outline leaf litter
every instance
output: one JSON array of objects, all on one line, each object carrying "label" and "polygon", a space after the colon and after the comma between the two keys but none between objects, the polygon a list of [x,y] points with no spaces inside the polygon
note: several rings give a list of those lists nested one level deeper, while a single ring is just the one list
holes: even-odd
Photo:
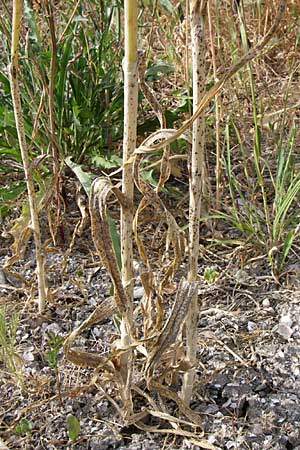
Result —
[{"label": "leaf litter", "polygon": [[[118,341],[117,320],[120,300],[115,301],[111,295],[111,285],[104,264],[94,252],[89,229],[85,228],[80,238],[82,245],[75,245],[65,264],[65,250],[48,253],[48,274],[54,294],[48,312],[42,317],[35,316],[36,305],[32,301],[32,292],[24,285],[14,290],[1,286],[1,304],[11,311],[20,311],[20,318],[17,326],[15,350],[21,361],[21,369],[17,374],[9,373],[2,361],[0,377],[2,395],[0,405],[2,441],[10,448],[70,448],[66,419],[68,415],[78,418],[81,430],[71,446],[76,449],[148,449],[172,448],[271,449],[296,448],[300,443],[300,410],[299,406],[300,368],[299,346],[300,336],[300,309],[296,278],[293,288],[280,287],[262,273],[267,271],[262,262],[251,264],[243,269],[247,275],[247,283],[242,283],[229,255],[206,255],[219,275],[213,283],[206,282],[203,274],[207,265],[205,259],[199,268],[199,284],[191,286],[178,279],[178,290],[163,297],[165,313],[157,330],[143,341],[141,331],[135,332],[132,342],[137,368],[131,384],[135,415],[124,420],[122,396],[118,393],[123,382],[117,371],[121,353],[126,350],[111,344]],[[200,293],[202,305],[198,326],[198,357],[197,380],[191,409],[186,408],[177,393],[185,367],[183,351],[174,338],[181,332],[180,324],[189,300],[195,289]],[[34,275],[30,258],[35,258],[30,244],[24,259],[14,264],[14,269],[28,284]],[[61,346],[58,351],[57,373],[47,360],[51,333],[64,338],[65,355]],[[31,429],[21,435],[15,432],[24,417],[31,425]],[[143,327],[143,316],[139,307],[138,297],[135,301],[135,318],[139,327]],[[136,264],[138,278],[143,272],[143,265]],[[185,261],[179,264],[179,274],[184,273]],[[283,325],[293,330],[287,334],[282,332]],[[115,288],[115,295],[124,295]],[[64,274],[59,268],[65,265]],[[92,277],[96,267],[100,268]]]}]

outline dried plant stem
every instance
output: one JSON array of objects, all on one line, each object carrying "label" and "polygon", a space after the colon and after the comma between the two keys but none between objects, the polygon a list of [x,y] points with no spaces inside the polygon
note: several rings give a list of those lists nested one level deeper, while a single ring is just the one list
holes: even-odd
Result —
[{"label": "dried plant stem", "polygon": [[[190,159],[189,176],[189,186],[190,202],[189,211],[189,242],[188,281],[197,281],[197,276],[199,249],[199,226],[201,210],[201,203],[205,170],[204,166],[205,162],[204,152],[205,138],[205,115],[204,112],[193,122],[192,154]],[[193,83],[193,111],[196,111],[203,96],[205,91],[205,55],[204,24],[205,20],[204,13],[205,9],[202,5],[201,0],[191,0],[190,8],[191,14],[191,31],[192,53]],[[194,380],[196,359],[197,339],[198,299],[197,293],[192,298],[185,323],[186,337],[186,358],[193,367],[186,372],[183,379],[182,396],[185,403],[189,404],[192,394]]]},{"label": "dried plant stem", "polygon": [[[221,166],[221,162],[222,154],[221,156],[220,133],[220,124],[221,108],[220,95],[216,93],[215,100],[215,126],[216,154],[216,164],[215,168],[216,182],[216,199],[215,208],[218,209],[220,208],[221,200],[221,177],[222,173]],[[207,6],[208,16],[208,21],[210,41],[214,79],[216,83],[218,81],[217,72],[216,57],[214,43],[214,34],[212,12],[212,0],[208,0]]]},{"label": "dried plant stem", "polygon": [[189,41],[190,42],[189,22],[190,6],[190,0],[186,0],[185,9],[185,18],[186,16],[185,25],[185,56],[184,54],[185,60],[185,78],[186,92],[189,99],[188,104],[188,117],[191,117],[191,103],[190,98],[191,94],[190,89],[190,78],[189,74],[190,60]]},{"label": "dried plant stem", "polygon": [[[180,128],[172,130],[168,137],[150,146],[145,145],[146,142],[149,142],[150,138],[153,143],[155,141],[155,137],[161,135],[161,130],[153,133],[141,144],[137,150],[137,153],[151,153],[155,150],[160,150],[170,144],[183,135],[185,131],[189,129],[196,119],[200,117],[206,107],[209,103],[221,90],[229,79],[233,77],[239,70],[253,59],[260,55],[268,43],[279,26],[286,9],[287,4],[286,0],[279,0],[277,11],[278,11],[273,24],[265,36],[260,40],[256,46],[251,49],[239,59],[236,63],[229,67],[224,74],[218,76],[219,79],[203,96],[197,108],[189,119],[185,121]],[[132,161],[127,161],[126,164],[132,164]]]},{"label": "dried plant stem", "polygon": [[36,205],[36,200],[32,170],[30,165],[24,127],[24,123],[20,96],[18,78],[18,64],[19,56],[18,52],[20,28],[22,12],[22,0],[13,0],[13,22],[12,33],[11,56],[11,62],[9,72],[12,98],[16,125],[23,164],[24,171],[26,179],[31,220],[31,224],[33,231],[35,243],[36,254],[38,289],[38,305],[39,313],[43,312],[45,308],[46,292],[47,294],[44,266],[44,258],[42,248],[41,236],[37,210]]},{"label": "dried plant stem", "polygon": [[[52,1],[47,0],[45,7],[46,7],[47,17],[50,32],[51,42],[51,55],[49,79],[49,98],[48,102],[49,108],[50,133],[51,139],[51,150],[53,162],[53,176],[56,181],[56,184],[54,198],[56,209],[56,222],[55,229],[59,225],[61,213],[60,194],[60,181],[59,170],[60,164],[58,146],[55,131],[54,97],[55,78],[57,57],[57,52],[56,33]],[[52,235],[55,244],[55,239],[56,231]]]},{"label": "dried plant stem", "polygon": [[51,140],[53,163],[53,173],[55,177],[58,173],[59,167],[59,158],[55,133],[54,103],[54,88],[56,65],[57,53],[57,49],[55,27],[54,16],[53,11],[53,7],[50,1],[48,0],[46,4],[46,8],[51,39],[51,60],[50,64],[49,85],[49,112],[50,126]]},{"label": "dried plant stem", "polygon": [[[137,67],[138,63],[137,44],[137,23],[138,11],[137,0],[125,0],[124,4],[125,8],[125,39],[124,76],[124,126],[123,149],[123,159],[124,163],[128,160],[133,153],[136,147],[137,114],[138,100],[138,76]],[[133,215],[132,208],[127,208],[121,207],[121,246],[122,268],[122,281],[125,288],[129,300],[129,304],[132,305],[133,295]],[[133,176],[133,167],[131,164],[123,166],[122,190],[130,206],[133,202],[134,185]],[[121,341],[123,346],[130,345],[130,331],[132,319],[132,310],[122,317],[121,330]],[[121,363],[121,370],[124,381],[130,371],[127,365],[130,357],[130,351],[124,354]]]}]

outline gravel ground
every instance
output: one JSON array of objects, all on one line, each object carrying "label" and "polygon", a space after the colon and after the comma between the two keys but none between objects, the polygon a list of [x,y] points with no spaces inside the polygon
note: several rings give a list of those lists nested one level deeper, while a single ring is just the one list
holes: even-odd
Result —
[{"label": "gravel ground", "polygon": [[[198,445],[197,440],[160,433],[148,433],[124,422],[107,394],[115,395],[114,391],[107,389],[107,379],[100,373],[95,383],[90,383],[94,373],[93,369],[77,367],[67,360],[59,346],[57,368],[51,366],[48,357],[53,347],[51,340],[65,337],[85,320],[98,304],[109,295],[110,283],[106,273],[92,252],[91,241],[87,239],[81,249],[74,249],[63,268],[66,249],[48,254],[47,268],[53,299],[43,317],[37,316],[36,307],[30,295],[34,277],[34,252],[29,248],[23,260],[14,265],[14,273],[0,273],[0,301],[9,315],[14,311],[19,311],[20,317],[16,334],[15,350],[19,358],[19,379],[11,375],[4,363],[0,363],[0,422],[3,448],[18,449],[61,449],[126,450],[195,449],[204,448],[254,450],[272,449],[279,450],[300,449],[300,300],[297,273],[294,269],[293,286],[277,286],[267,274],[269,270],[262,265],[247,266],[242,270],[235,270],[231,264],[230,271],[221,275],[213,284],[201,283],[199,291],[202,302],[198,332],[199,337],[197,379],[191,408],[202,417],[204,436],[199,434]],[[81,334],[75,346],[105,355],[118,334],[112,319],[108,319]],[[66,417],[71,414],[80,421],[80,433],[75,441],[71,442],[67,434]],[[170,402],[168,413],[176,414],[176,406]],[[137,285],[136,302],[141,297],[141,290]],[[200,279],[205,266],[199,266]],[[220,259],[216,270],[221,274]],[[228,262],[224,258],[223,266],[229,267]],[[15,274],[22,275],[22,283]],[[178,383],[173,390],[181,389]],[[166,421],[160,425],[166,429]],[[202,438],[206,444],[199,445]],[[167,300],[172,303],[172,294]],[[25,430],[19,427],[25,423]]]}]

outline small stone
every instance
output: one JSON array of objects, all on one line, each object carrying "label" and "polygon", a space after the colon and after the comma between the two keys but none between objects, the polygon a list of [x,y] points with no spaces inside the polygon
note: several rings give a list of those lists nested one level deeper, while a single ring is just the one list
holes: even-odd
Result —
[{"label": "small stone", "polygon": [[134,299],[141,299],[143,297],[144,293],[144,289],[141,285],[141,287],[138,287],[134,288],[134,294],[133,292]]},{"label": "small stone", "polygon": [[57,323],[52,323],[48,325],[47,324],[46,328],[45,328],[48,333],[52,333],[56,335],[60,334],[61,333],[61,329]]},{"label": "small stone", "polygon": [[290,313],[288,313],[283,315],[282,315],[280,319],[280,324],[284,324],[289,327],[291,327],[292,323],[292,319],[291,318]]},{"label": "small stone", "polygon": [[88,299],[88,304],[91,306],[96,306],[98,301],[96,298],[92,297]]},{"label": "small stone", "polygon": [[246,271],[245,271],[241,269],[237,271],[235,275],[235,280],[236,278],[237,283],[242,284],[247,283],[249,280],[249,276]]},{"label": "small stone", "polygon": [[30,350],[26,350],[28,351],[23,352],[22,356],[23,358],[26,362],[30,362],[34,361],[34,355]]},{"label": "small stone", "polygon": [[292,335],[294,331],[291,327],[293,322],[289,313],[288,313],[281,316],[277,331],[283,338],[288,340]]},{"label": "small stone", "polygon": [[99,327],[95,327],[93,330],[93,334],[94,334],[96,338],[99,338],[102,334],[103,336],[103,332],[101,328]]},{"label": "small stone", "polygon": [[258,436],[263,434],[263,429],[261,425],[261,424],[256,423],[254,424],[253,425],[251,429],[251,433],[254,435]]},{"label": "small stone", "polygon": [[209,405],[208,405],[206,409],[203,411],[205,415],[206,414],[214,414],[218,412],[219,411],[219,407],[217,405],[213,404]]},{"label": "small stone", "polygon": [[249,321],[248,320],[247,327],[248,331],[251,332],[255,331],[257,328],[257,326],[255,322]]},{"label": "small stone", "polygon": [[294,331],[294,330],[287,325],[283,323],[279,323],[277,331],[283,338],[287,340],[290,339]]},{"label": "small stone", "polygon": [[56,309],[55,312],[59,317],[63,317],[67,315],[67,311],[63,309],[64,310],[58,309]]},{"label": "small stone", "polygon": [[4,284],[3,285],[7,284],[7,280],[5,274],[1,268],[0,270],[0,284]]},{"label": "small stone", "polygon": [[262,302],[262,306],[265,308],[269,308],[270,306],[270,302],[268,298],[265,298]]},{"label": "small stone", "polygon": [[226,445],[225,443],[225,448],[228,449],[232,449],[236,448],[235,442],[230,440],[231,441],[227,441]]}]

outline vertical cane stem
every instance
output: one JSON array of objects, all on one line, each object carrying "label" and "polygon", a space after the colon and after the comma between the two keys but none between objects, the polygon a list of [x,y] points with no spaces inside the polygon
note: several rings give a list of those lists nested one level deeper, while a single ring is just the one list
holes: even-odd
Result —
[{"label": "vertical cane stem", "polygon": [[26,180],[31,220],[31,224],[33,231],[36,253],[38,289],[38,305],[39,313],[43,312],[45,308],[46,292],[47,293],[44,266],[44,258],[42,248],[41,236],[37,210],[36,205],[36,199],[33,176],[32,170],[30,165],[24,127],[24,122],[21,103],[18,78],[19,58],[19,39],[22,11],[22,0],[13,0],[13,21],[12,32],[11,55],[11,61],[9,73],[12,99],[17,132],[22,157],[24,172]]},{"label": "vertical cane stem", "polygon": [[[138,11],[137,0],[125,0],[124,4],[125,8],[125,55],[123,64],[124,74],[124,125],[123,148],[123,162],[125,163],[133,153],[136,147],[137,119],[138,95],[137,46],[137,23]],[[133,215],[132,208],[121,208],[121,246],[122,268],[122,279],[131,306],[133,303]],[[133,179],[133,168],[131,164],[124,164],[123,171],[122,186],[122,190],[128,201],[128,205],[133,203],[134,184]],[[130,344],[130,331],[132,320],[132,306],[125,317],[122,318],[121,329],[121,341],[123,346]],[[124,381],[130,371],[127,366],[130,352],[126,352],[123,356],[121,363],[121,371]]]},{"label": "vertical cane stem", "polygon": [[[199,228],[201,209],[201,201],[203,190],[203,181],[205,174],[205,160],[204,156],[205,134],[205,117],[203,112],[200,116],[193,124],[192,154],[190,159],[189,182],[189,195],[190,199],[189,214],[189,250],[188,273],[188,280],[193,281],[197,280],[197,275],[199,251]],[[193,69],[193,111],[196,111],[200,101],[205,92],[205,53],[204,30],[204,11],[201,0],[191,0],[190,8],[191,18],[192,67]],[[182,391],[182,396],[184,401],[189,405],[192,395],[195,373],[197,342],[198,295],[194,295],[185,321],[186,337],[186,355],[188,360],[193,367],[184,375]]]},{"label": "vertical cane stem", "polygon": [[[221,132],[220,128],[221,114],[221,107],[220,96],[218,93],[215,97],[215,116],[216,120],[215,125],[216,154],[215,177],[216,175],[216,197],[215,208],[217,211],[220,207],[221,201],[221,178],[222,174],[221,161],[222,157],[221,153],[221,149],[220,136]],[[217,71],[216,56],[214,44],[214,32],[212,16],[212,0],[208,0],[207,6],[209,34],[212,60],[214,79],[216,83],[218,81],[217,76]]]}]

